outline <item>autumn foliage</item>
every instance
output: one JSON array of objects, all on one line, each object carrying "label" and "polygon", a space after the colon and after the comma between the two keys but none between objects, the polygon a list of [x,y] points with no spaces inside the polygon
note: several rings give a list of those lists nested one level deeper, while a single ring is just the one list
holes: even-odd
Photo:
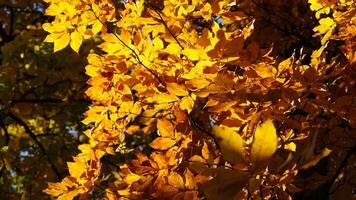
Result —
[{"label": "autumn foliage", "polygon": [[70,47],[76,54],[83,55],[84,41],[97,40],[87,57],[86,73],[89,77],[86,94],[92,102],[82,122],[87,128],[84,132],[88,142],[78,145],[80,153],[67,163],[69,175],[59,182],[50,182],[44,192],[58,199],[93,199],[98,198],[113,199],[279,199],[329,197],[343,199],[352,198],[352,188],[356,185],[354,164],[356,115],[355,99],[356,27],[356,8],[353,0],[292,0],[212,0],[208,1],[192,0],[44,0],[48,5],[45,14],[54,20],[41,26],[48,34],[44,41],[53,44],[54,52]]}]

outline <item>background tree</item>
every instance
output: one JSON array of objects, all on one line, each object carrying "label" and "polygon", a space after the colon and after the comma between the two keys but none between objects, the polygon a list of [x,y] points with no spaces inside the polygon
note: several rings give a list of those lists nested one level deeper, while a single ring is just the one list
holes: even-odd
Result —
[{"label": "background tree", "polygon": [[83,141],[80,134],[82,127],[80,120],[89,102],[84,95],[86,77],[83,68],[85,61],[85,49],[82,53],[84,57],[77,55],[71,50],[63,51],[54,55],[52,46],[43,42],[46,33],[42,30],[41,24],[52,18],[43,16],[45,6],[42,1],[21,1],[5,0],[0,2],[0,44],[1,48],[0,85],[0,128],[1,134],[0,139],[1,143],[0,164],[0,197],[6,199],[15,198],[23,195],[28,199],[44,199],[45,195],[41,192],[48,181],[57,181],[67,174],[65,164],[76,151],[76,146]]},{"label": "background tree", "polygon": [[[45,0],[48,5],[45,14],[53,19],[43,24],[43,29],[48,32],[45,41],[53,44],[54,53],[69,46],[82,57],[86,56],[83,48],[88,49],[86,73],[89,77],[86,94],[92,102],[82,121],[87,127],[83,132],[88,140],[78,146],[79,152],[67,165],[69,174],[59,182],[50,182],[45,192],[59,199],[72,199],[77,196],[83,199],[202,199],[298,199],[319,198],[352,199],[355,182],[354,156],[355,148],[355,51],[355,6],[353,1],[296,0],[292,2],[284,0],[202,1],[169,0],[161,1],[117,1]],[[8,112],[8,117],[18,122],[12,114]],[[82,42],[95,40],[87,45]]]}]

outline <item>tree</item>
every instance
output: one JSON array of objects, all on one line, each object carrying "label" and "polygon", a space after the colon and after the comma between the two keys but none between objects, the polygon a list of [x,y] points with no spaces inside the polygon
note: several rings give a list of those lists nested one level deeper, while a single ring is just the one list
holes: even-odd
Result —
[{"label": "tree", "polygon": [[[278,0],[216,0],[212,1],[164,0],[117,1],[105,0],[45,0],[48,5],[45,14],[53,19],[42,26],[48,33],[44,42],[52,43],[55,53],[69,46],[82,57],[84,49],[91,49],[87,58],[86,73],[89,77],[86,94],[92,102],[82,122],[87,128],[83,132],[87,138],[86,142],[78,146],[79,152],[67,165],[69,174],[59,182],[50,182],[44,192],[58,199],[72,199],[77,196],[81,199],[253,199],[292,199],[321,198],[352,199],[352,189],[355,185],[355,115],[355,32],[356,9],[353,1],[298,0],[294,1]],[[93,45],[81,44],[88,40],[97,41]]]},{"label": "tree", "polygon": [[43,16],[45,7],[42,1],[13,1],[5,0],[0,2],[0,19],[1,23],[0,32],[1,59],[0,72],[0,143],[1,147],[0,158],[0,190],[1,198],[10,199],[23,195],[27,199],[44,199],[45,196],[42,191],[46,186],[48,181],[58,181],[66,175],[66,162],[70,160],[72,155],[78,152],[76,146],[85,140],[80,133],[82,127],[81,122],[83,113],[90,102],[84,96],[86,76],[84,70],[86,51],[82,52],[83,57],[74,54],[71,50],[63,51],[53,55],[53,49],[50,44],[43,43],[46,34],[41,25],[52,19]]}]

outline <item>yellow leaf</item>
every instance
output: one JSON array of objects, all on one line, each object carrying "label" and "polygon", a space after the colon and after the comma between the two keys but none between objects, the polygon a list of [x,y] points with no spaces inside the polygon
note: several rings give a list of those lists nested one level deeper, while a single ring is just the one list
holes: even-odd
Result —
[{"label": "yellow leaf", "polygon": [[70,45],[73,50],[77,53],[78,53],[80,47],[83,41],[83,37],[82,36],[79,32],[75,31],[71,33],[71,40]]},{"label": "yellow leaf", "polygon": [[45,15],[52,16],[56,16],[62,13],[63,11],[58,4],[50,4],[52,5],[48,6],[45,12]]},{"label": "yellow leaf", "polygon": [[158,103],[167,103],[177,101],[180,99],[178,98],[174,95],[162,93],[160,94],[158,94],[155,98],[155,99],[157,102]]},{"label": "yellow leaf", "polygon": [[177,96],[187,96],[189,93],[185,87],[176,83],[167,83],[167,90],[171,93]]},{"label": "yellow leaf", "polygon": [[277,77],[278,76],[284,71],[287,70],[291,67],[292,61],[292,57],[289,58],[285,60],[280,63],[279,62],[278,69],[278,73]]},{"label": "yellow leaf", "polygon": [[301,169],[307,169],[314,166],[323,158],[328,156],[328,155],[333,151],[327,148],[325,148],[321,153],[315,156],[309,161],[303,164],[300,168]]},{"label": "yellow leaf", "polygon": [[189,190],[191,190],[195,189],[196,185],[195,181],[194,181],[192,172],[191,172],[188,168],[184,174],[185,180],[185,188]]},{"label": "yellow leaf", "polygon": [[262,64],[258,64],[254,66],[255,68],[256,73],[262,78],[272,77],[275,76],[276,72],[277,72],[276,68],[270,65]]},{"label": "yellow leaf", "polygon": [[56,52],[63,49],[69,44],[70,40],[70,36],[68,32],[65,32],[59,36],[55,41],[54,39],[54,52]]},{"label": "yellow leaf", "polygon": [[180,46],[176,43],[171,43],[162,51],[173,55],[179,55],[181,51],[181,50]]},{"label": "yellow leaf", "polygon": [[136,182],[142,178],[138,175],[130,172],[128,175],[126,175],[124,179],[126,183],[130,185],[131,184],[135,182]]},{"label": "yellow leaf", "polygon": [[152,141],[152,143],[150,145],[152,148],[160,150],[166,150],[175,145],[176,141],[172,139],[169,138],[159,137]]},{"label": "yellow leaf", "polygon": [[243,141],[240,135],[236,132],[230,128],[225,126],[213,126],[213,132],[212,132],[215,138],[218,143],[222,153],[224,159],[229,162],[233,164],[239,163],[243,161],[244,160],[243,145]]},{"label": "yellow leaf", "polygon": [[209,81],[204,78],[196,78],[192,79],[188,81],[186,81],[187,84],[191,86],[192,87],[188,87],[191,89],[198,90],[203,88],[209,85],[210,83],[210,81]]},{"label": "yellow leaf", "polygon": [[202,156],[205,160],[209,160],[209,155],[210,155],[207,143],[205,141],[202,149]]},{"label": "yellow leaf", "polygon": [[86,171],[86,165],[84,163],[78,162],[67,162],[68,169],[71,176],[76,178],[80,178],[82,174]]},{"label": "yellow leaf", "polygon": [[154,48],[158,50],[162,50],[164,47],[163,41],[159,38],[157,36],[156,39],[155,37],[153,41],[154,47]]},{"label": "yellow leaf", "polygon": [[196,49],[186,48],[182,50],[182,54],[186,56],[191,60],[196,61],[203,58],[206,58],[207,56],[206,52],[205,52],[200,49]]},{"label": "yellow leaf", "polygon": [[174,136],[174,125],[173,127],[172,123],[165,119],[158,119],[157,122],[157,128],[159,131],[160,136],[164,137],[168,137],[173,138]]},{"label": "yellow leaf", "polygon": [[261,124],[257,126],[256,130],[254,134],[254,139],[252,144],[251,153],[251,160],[252,162],[255,166],[260,165],[266,162],[272,157],[275,152],[277,148],[277,144],[278,140],[276,130],[272,121],[272,120],[268,119],[268,120]]},{"label": "yellow leaf", "polygon": [[187,111],[189,114],[192,110],[194,106],[194,99],[193,101],[192,97],[188,96],[186,97],[184,97],[181,101],[179,105],[179,107],[183,110],[187,110]]},{"label": "yellow leaf", "polygon": [[168,177],[168,181],[169,185],[176,187],[174,188],[183,189],[184,187],[184,182],[182,176],[181,177],[178,173],[174,172],[171,172],[169,176]]},{"label": "yellow leaf", "polygon": [[296,144],[294,142],[290,142],[284,145],[284,149],[295,152],[296,150]]},{"label": "yellow leaf", "polygon": [[67,31],[67,27],[63,24],[55,23],[54,24],[48,23],[44,23],[42,26],[42,28],[46,31],[50,33],[61,33]]},{"label": "yellow leaf", "polygon": [[320,33],[318,34],[323,34],[329,31],[330,30],[334,29],[334,28],[336,25],[335,21],[332,18],[328,17],[327,18],[323,18],[319,20],[320,25],[314,28],[313,31],[318,32]]}]

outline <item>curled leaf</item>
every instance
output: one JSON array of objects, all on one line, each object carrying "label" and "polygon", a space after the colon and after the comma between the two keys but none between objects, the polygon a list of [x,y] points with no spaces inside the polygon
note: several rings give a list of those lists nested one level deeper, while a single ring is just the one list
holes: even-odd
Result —
[{"label": "curled leaf", "polygon": [[332,151],[330,149],[326,148],[322,151],[322,152],[313,157],[312,159],[305,163],[299,168],[302,169],[307,169],[314,166],[323,158],[328,156]]}]

